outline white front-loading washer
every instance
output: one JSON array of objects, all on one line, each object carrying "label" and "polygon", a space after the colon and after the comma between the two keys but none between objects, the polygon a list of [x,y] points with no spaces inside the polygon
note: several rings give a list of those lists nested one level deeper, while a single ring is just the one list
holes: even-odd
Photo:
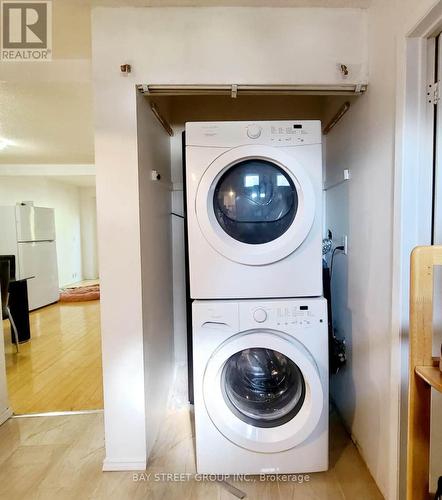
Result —
[{"label": "white front-loading washer", "polygon": [[319,121],[273,121],[267,122],[202,122],[186,124],[186,178],[190,281],[190,296],[197,299],[301,297],[322,296],[322,160],[321,129]]},{"label": "white front-loading washer", "polygon": [[197,467],[198,473],[223,474],[301,473],[322,471],[328,469],[328,367],[327,304],[324,298],[254,301],[193,301],[193,316],[195,416]]}]

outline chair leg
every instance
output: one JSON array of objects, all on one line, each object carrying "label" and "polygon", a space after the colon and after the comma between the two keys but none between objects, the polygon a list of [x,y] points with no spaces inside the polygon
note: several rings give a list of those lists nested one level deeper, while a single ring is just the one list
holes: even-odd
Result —
[{"label": "chair leg", "polygon": [[14,335],[16,348],[16,351],[18,354],[19,350],[19,345],[18,334],[15,323],[10,312],[9,307],[5,308],[7,309],[8,316],[11,324]]},{"label": "chair leg", "polygon": [[442,475],[438,480],[438,485],[435,497],[435,500],[442,500]]}]

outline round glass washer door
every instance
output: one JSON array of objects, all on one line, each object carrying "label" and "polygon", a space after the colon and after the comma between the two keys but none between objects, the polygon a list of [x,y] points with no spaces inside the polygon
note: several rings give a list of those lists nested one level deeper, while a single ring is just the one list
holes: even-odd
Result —
[{"label": "round glass washer door", "polygon": [[305,400],[305,381],[301,371],[294,361],[280,352],[265,348],[247,348],[231,356],[224,365],[221,376],[221,386],[225,401],[233,413],[239,418],[245,422],[258,427],[276,427],[289,421],[298,414]]},{"label": "round glass washer door", "polygon": [[218,347],[207,363],[203,380],[203,395],[206,408],[210,418],[220,433],[235,444],[251,451],[272,453],[290,449],[306,440],[317,426],[324,407],[324,394],[318,368],[311,354],[301,343],[284,333],[271,330],[250,330],[233,336]]},{"label": "round glass washer door", "polygon": [[277,262],[293,252],[304,242],[312,227],[315,215],[315,195],[311,181],[304,169],[294,157],[277,148],[255,145],[236,147],[222,154],[211,163],[202,176],[196,193],[195,210],[199,226],[208,243],[220,254],[233,261],[249,265],[262,265]]}]

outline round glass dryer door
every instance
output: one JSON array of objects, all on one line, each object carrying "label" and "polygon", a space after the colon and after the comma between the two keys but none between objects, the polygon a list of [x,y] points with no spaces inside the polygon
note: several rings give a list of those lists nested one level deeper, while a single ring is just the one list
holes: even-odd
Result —
[{"label": "round glass dryer door", "polygon": [[235,240],[249,244],[261,244],[270,242],[278,238],[287,231],[295,218],[298,206],[298,196],[294,183],[288,174],[281,168],[267,160],[257,159],[249,159],[232,166],[221,176],[214,190],[213,202],[215,217],[224,231]]},{"label": "round glass dryer door", "polygon": [[282,332],[262,329],[245,331],[230,337],[216,349],[207,362],[203,378],[203,396],[206,409],[211,420],[221,434],[233,443],[248,450],[265,453],[279,452],[293,448],[308,438],[317,426],[324,409],[324,392],[318,368],[313,357],[304,345],[292,337]]},{"label": "round glass dryer door", "polygon": [[199,228],[205,238],[215,251],[234,262],[250,265],[265,265],[279,261],[295,251],[306,239],[312,227],[315,217],[315,192],[307,169],[292,155],[276,147],[253,145],[247,145],[233,148],[219,155],[207,168],[202,175],[197,188],[195,203],[195,210]]},{"label": "round glass dryer door", "polygon": [[305,382],[301,371],[295,362],[280,352],[264,348],[250,348],[236,353],[228,359],[224,366],[221,379],[222,389],[226,403],[237,416],[245,422],[258,427],[276,427],[289,421],[299,412],[305,399]]}]

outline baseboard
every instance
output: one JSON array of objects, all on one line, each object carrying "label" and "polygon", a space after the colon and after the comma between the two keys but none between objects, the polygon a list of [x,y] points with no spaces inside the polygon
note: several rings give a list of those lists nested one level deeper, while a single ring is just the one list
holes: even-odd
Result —
[{"label": "baseboard", "polygon": [[146,471],[147,459],[133,460],[124,460],[112,459],[104,458],[102,470],[105,471]]},{"label": "baseboard", "polygon": [[8,407],[1,413],[0,414],[0,425],[1,425],[13,415],[12,409]]}]

